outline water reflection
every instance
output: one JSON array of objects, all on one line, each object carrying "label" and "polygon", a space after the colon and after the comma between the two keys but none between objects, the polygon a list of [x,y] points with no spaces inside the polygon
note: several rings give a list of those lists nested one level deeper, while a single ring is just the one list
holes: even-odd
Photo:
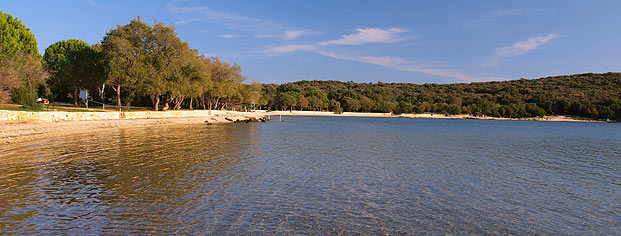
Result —
[{"label": "water reflection", "polygon": [[81,234],[89,232],[146,233],[153,232],[172,233],[189,224],[193,217],[181,218],[176,216],[191,216],[193,211],[200,210],[205,200],[218,200],[210,203],[216,209],[219,201],[226,201],[226,192],[222,191],[228,184],[244,181],[246,171],[253,169],[254,146],[258,143],[257,127],[255,123],[241,126],[222,126],[160,127],[141,129],[116,129],[101,133],[90,133],[56,138],[52,140],[41,140],[32,144],[9,147],[3,152],[0,179],[0,202],[6,203],[0,211],[0,232]]}]

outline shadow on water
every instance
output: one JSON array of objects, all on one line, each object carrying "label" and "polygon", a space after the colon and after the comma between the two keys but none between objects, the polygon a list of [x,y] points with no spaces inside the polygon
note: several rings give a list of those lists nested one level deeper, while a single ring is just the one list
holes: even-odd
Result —
[{"label": "shadow on water", "polygon": [[599,124],[536,122],[319,117],[282,117],[286,122],[277,122],[208,126],[202,125],[112,129],[102,133],[87,133],[0,147],[0,201],[5,205],[0,210],[0,233],[89,234],[95,233],[114,234],[339,234],[587,234],[613,234],[619,231],[621,192],[621,127],[617,124]]}]

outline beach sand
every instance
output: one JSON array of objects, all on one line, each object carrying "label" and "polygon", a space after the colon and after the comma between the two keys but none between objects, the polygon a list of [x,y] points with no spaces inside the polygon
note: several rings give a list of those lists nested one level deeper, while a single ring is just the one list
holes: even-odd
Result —
[{"label": "beach sand", "polygon": [[491,120],[511,120],[534,121],[545,121],[568,122],[604,122],[606,121],[590,120],[577,120],[570,117],[562,116],[548,116],[533,118],[506,118],[486,116],[476,116],[464,114],[455,115],[433,114],[428,113],[420,114],[402,114],[396,115],[389,113],[374,113],[352,112],[345,112],[341,114],[335,114],[334,112],[314,111],[275,111],[267,112],[262,110],[254,112],[272,116],[284,115],[282,116],[336,116],[359,117],[390,117],[413,118],[443,119],[468,119]]},{"label": "beach sand", "polygon": [[42,138],[47,138],[84,132],[94,132],[107,129],[131,127],[143,127],[169,125],[200,124],[229,124],[236,120],[245,120],[251,118],[261,118],[264,116],[260,113],[226,112],[226,114],[201,117],[167,118],[147,119],[129,119],[107,120],[69,121],[45,122],[12,122],[0,121],[0,143],[12,143],[25,141]]}]

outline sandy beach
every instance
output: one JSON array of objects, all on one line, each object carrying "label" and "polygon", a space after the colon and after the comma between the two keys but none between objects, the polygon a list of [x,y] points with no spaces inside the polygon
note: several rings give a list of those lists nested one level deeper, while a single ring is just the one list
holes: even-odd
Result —
[{"label": "sandy beach", "polygon": [[590,120],[577,120],[570,117],[562,116],[549,116],[530,118],[506,118],[486,116],[476,116],[464,114],[455,115],[433,114],[429,113],[419,114],[401,114],[397,115],[390,113],[373,113],[351,112],[345,112],[341,114],[336,114],[332,112],[316,111],[298,111],[295,110],[291,111],[273,111],[269,112],[263,111],[255,111],[258,113],[263,113],[267,116],[276,116],[280,115],[287,116],[334,116],[357,117],[380,117],[413,118],[440,119],[471,119],[490,120],[494,120],[539,121],[569,122],[604,122],[606,121]]},{"label": "sandy beach", "polygon": [[107,129],[134,127],[143,127],[169,125],[200,124],[230,124],[237,120],[245,120],[253,118],[258,119],[264,116],[260,113],[226,112],[226,114],[221,114],[203,117],[185,117],[145,119],[128,119],[106,120],[59,121],[55,122],[14,122],[0,121],[0,143],[11,143],[24,141],[41,138],[47,138],[84,132],[95,132]]}]

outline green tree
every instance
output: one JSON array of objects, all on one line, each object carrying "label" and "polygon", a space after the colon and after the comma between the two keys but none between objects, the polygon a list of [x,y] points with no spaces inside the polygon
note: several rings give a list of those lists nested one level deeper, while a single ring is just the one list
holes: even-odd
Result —
[{"label": "green tree", "polygon": [[0,102],[6,102],[12,99],[14,103],[21,104],[30,107],[39,107],[36,102],[38,89],[42,87],[44,91],[46,90],[45,81],[49,76],[49,75],[42,65],[40,59],[34,57],[29,54],[22,52],[15,55],[10,59],[6,58],[0,61]]},{"label": "green tree", "polygon": [[309,108],[309,104],[310,104],[309,100],[305,97],[300,97],[297,102],[297,104],[300,110],[308,110]]},{"label": "green tree", "polygon": [[12,100],[25,105],[37,105],[30,102],[37,99],[37,88],[43,86],[48,74],[41,64],[41,56],[38,51],[37,42],[34,35],[30,31],[20,20],[7,13],[0,11],[0,102],[5,102],[11,99],[13,93],[21,93],[20,97]]},{"label": "green tree", "polygon": [[52,71],[52,76],[50,82],[53,92],[57,94],[64,94],[69,88],[74,105],[78,106],[79,89],[95,88],[102,84],[104,79],[101,63],[101,52],[90,47],[86,42],[75,39],[70,39],[57,42],[49,46],[45,51],[43,58],[47,67]]},{"label": "green tree", "polygon": [[374,104],[373,100],[365,96],[361,96],[359,100],[359,101],[362,111],[366,112],[370,112],[373,108]]},{"label": "green tree", "polygon": [[0,11],[0,61],[6,59],[12,59],[14,56],[22,53],[33,57],[36,59],[40,59],[41,57],[38,51],[37,42],[34,35],[30,31],[20,20],[7,13]]},{"label": "green tree", "polygon": [[285,110],[288,109],[292,110],[293,106],[295,106],[297,101],[297,99],[291,95],[285,92],[281,92],[278,96],[278,103],[281,108],[281,109]]},{"label": "green tree", "polygon": [[340,102],[334,99],[331,99],[329,102],[329,107],[330,111],[332,111],[338,114],[342,113],[341,106]]},{"label": "green tree", "polygon": [[116,28],[109,31],[101,42],[102,52],[105,62],[105,71],[108,79],[104,82],[115,91],[117,107],[122,105],[121,99],[122,89],[136,89],[138,86],[138,81],[145,78],[149,69],[146,56],[148,49],[146,44],[151,28],[150,26],[140,20],[140,17],[130,21],[130,23]]},{"label": "green tree", "polygon": [[359,100],[353,98],[347,97],[345,97],[342,103],[343,109],[347,110],[345,111],[355,112],[360,110],[361,108],[361,106]]}]

